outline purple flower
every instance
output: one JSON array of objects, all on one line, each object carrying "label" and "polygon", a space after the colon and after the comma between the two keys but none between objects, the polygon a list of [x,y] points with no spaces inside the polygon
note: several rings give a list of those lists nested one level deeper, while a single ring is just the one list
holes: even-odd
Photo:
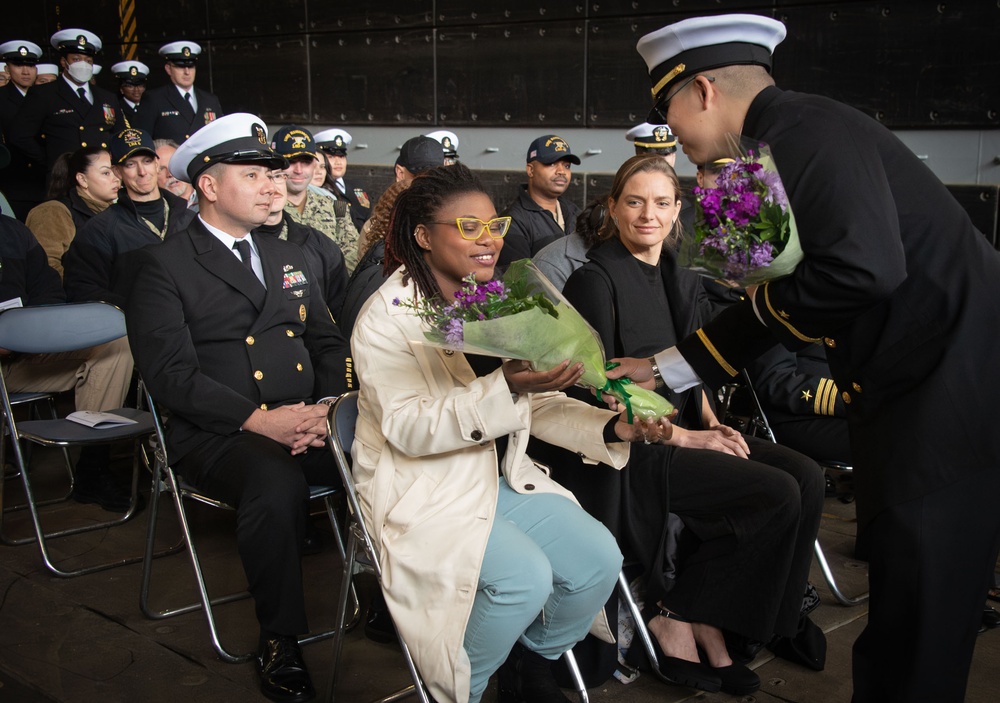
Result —
[{"label": "purple flower", "polygon": [[447,344],[460,349],[463,345],[464,341],[464,329],[462,320],[458,319],[450,319],[445,325],[443,331],[445,335],[445,340]]},{"label": "purple flower", "polygon": [[766,266],[772,262],[774,258],[774,248],[770,242],[750,243],[749,252],[749,266],[754,269]]},{"label": "purple flower", "polygon": [[396,306],[400,306],[401,302],[399,298],[397,297],[392,300],[392,305]]},{"label": "purple flower", "polygon": [[757,177],[764,186],[765,190],[764,198],[766,202],[776,204],[780,207],[783,212],[788,211],[788,205],[787,196],[780,178],[777,172],[763,170],[757,174]]}]

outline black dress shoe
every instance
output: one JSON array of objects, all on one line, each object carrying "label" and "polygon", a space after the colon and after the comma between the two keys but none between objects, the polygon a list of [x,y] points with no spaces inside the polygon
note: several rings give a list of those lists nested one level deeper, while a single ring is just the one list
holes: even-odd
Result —
[{"label": "black dress shoe", "polygon": [[512,649],[507,659],[498,671],[498,703],[570,703],[557,684],[551,669],[551,661],[517,643]]},{"label": "black dress shoe", "polygon": [[722,692],[737,696],[744,696],[755,692],[760,689],[761,682],[758,675],[743,664],[734,663],[726,667],[714,667],[710,670],[720,678]]},{"label": "black dress shoe", "polygon": [[[715,669],[705,664],[667,656],[663,652],[656,637],[650,631],[650,637],[657,659],[658,667],[654,669],[654,673],[662,680],[668,684],[683,686],[709,692],[716,692],[721,690],[722,682]],[[644,612],[643,616],[647,626],[650,620],[657,615],[666,615],[667,611],[657,609]],[[673,613],[667,615],[673,619],[685,621]]]},{"label": "black dress shoe", "polygon": [[985,606],[982,617],[982,625],[989,629],[1000,627],[1000,614],[993,608],[989,606]]},{"label": "black dress shoe", "polygon": [[[80,471],[76,476],[72,493],[72,497],[76,502],[86,504],[96,504],[108,512],[123,513],[127,512],[131,504],[131,489],[118,481],[105,471],[96,472],[86,471]],[[141,503],[137,503],[136,510],[140,509]]]},{"label": "black dress shoe", "polygon": [[365,636],[371,640],[383,644],[398,643],[397,632],[393,621],[384,601],[380,595],[370,604],[364,628]]},{"label": "black dress shoe", "polygon": [[315,696],[315,691],[305,665],[297,639],[293,636],[271,636],[262,641],[257,661],[262,694],[269,699],[281,703],[302,703],[312,700]]}]

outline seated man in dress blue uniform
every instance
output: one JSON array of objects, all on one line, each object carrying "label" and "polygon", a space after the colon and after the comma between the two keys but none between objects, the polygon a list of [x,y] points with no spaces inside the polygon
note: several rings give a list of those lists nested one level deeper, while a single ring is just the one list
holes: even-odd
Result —
[{"label": "seated man in dress blue uniform", "polygon": [[318,402],[343,393],[347,342],[334,324],[302,250],[290,241],[250,234],[268,218],[275,189],[270,173],[288,164],[268,147],[267,128],[257,116],[236,112],[205,126],[178,148],[170,162],[170,171],[194,184],[199,194],[200,214],[189,227],[136,255],[136,277],[127,306],[128,333],[137,365],[154,398],[168,410],[167,447],[173,468],[202,491],[237,508],[237,541],[260,627],[259,675],[262,692],[273,701],[309,701],[315,693],[296,638],[307,631],[300,560],[307,515],[308,485],[329,485],[338,482],[331,455],[325,450],[327,405]]}]

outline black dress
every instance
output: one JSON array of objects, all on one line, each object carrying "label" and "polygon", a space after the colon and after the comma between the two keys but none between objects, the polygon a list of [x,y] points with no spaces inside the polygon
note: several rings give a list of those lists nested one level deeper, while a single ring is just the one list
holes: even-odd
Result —
[{"label": "black dress", "polygon": [[[658,445],[634,445],[628,467],[622,473],[621,543],[624,551],[640,560],[646,572],[646,602],[658,602],[691,621],[707,623],[764,642],[773,634],[794,636],[822,508],[824,489],[822,473],[814,461],[785,448],[748,437],[750,461],[714,451]],[[609,356],[645,357],[670,346],[698,326],[710,307],[696,275],[678,268],[670,254],[665,252],[657,267],[640,262],[616,239],[590,250],[590,261],[569,278],[563,293],[599,333]],[[701,429],[702,388],[698,386],[682,393],[665,392],[678,410],[677,425],[691,430]],[[681,568],[674,574],[673,553],[677,546],[668,513],[677,514],[693,539],[681,545]]]}]

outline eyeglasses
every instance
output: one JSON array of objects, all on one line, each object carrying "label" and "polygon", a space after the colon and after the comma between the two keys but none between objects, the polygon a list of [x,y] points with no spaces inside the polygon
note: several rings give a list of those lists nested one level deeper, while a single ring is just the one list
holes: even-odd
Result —
[{"label": "eyeglasses", "polygon": [[276,183],[285,182],[289,176],[283,172],[274,172],[270,173],[267,176],[272,182]]},{"label": "eyeglasses", "polygon": [[[655,104],[653,108],[653,112],[662,119],[662,124],[667,124],[667,114],[670,102],[673,98],[698,77],[698,74],[695,74],[685,80],[667,96]],[[710,82],[715,82],[715,77],[711,76],[703,76]]]},{"label": "eyeglasses", "polygon": [[502,239],[508,231],[511,223],[511,216],[492,218],[487,222],[471,217],[457,217],[455,221],[437,222],[431,222],[431,224],[451,225],[457,227],[461,236],[467,240],[478,240],[485,230],[492,239]]}]

